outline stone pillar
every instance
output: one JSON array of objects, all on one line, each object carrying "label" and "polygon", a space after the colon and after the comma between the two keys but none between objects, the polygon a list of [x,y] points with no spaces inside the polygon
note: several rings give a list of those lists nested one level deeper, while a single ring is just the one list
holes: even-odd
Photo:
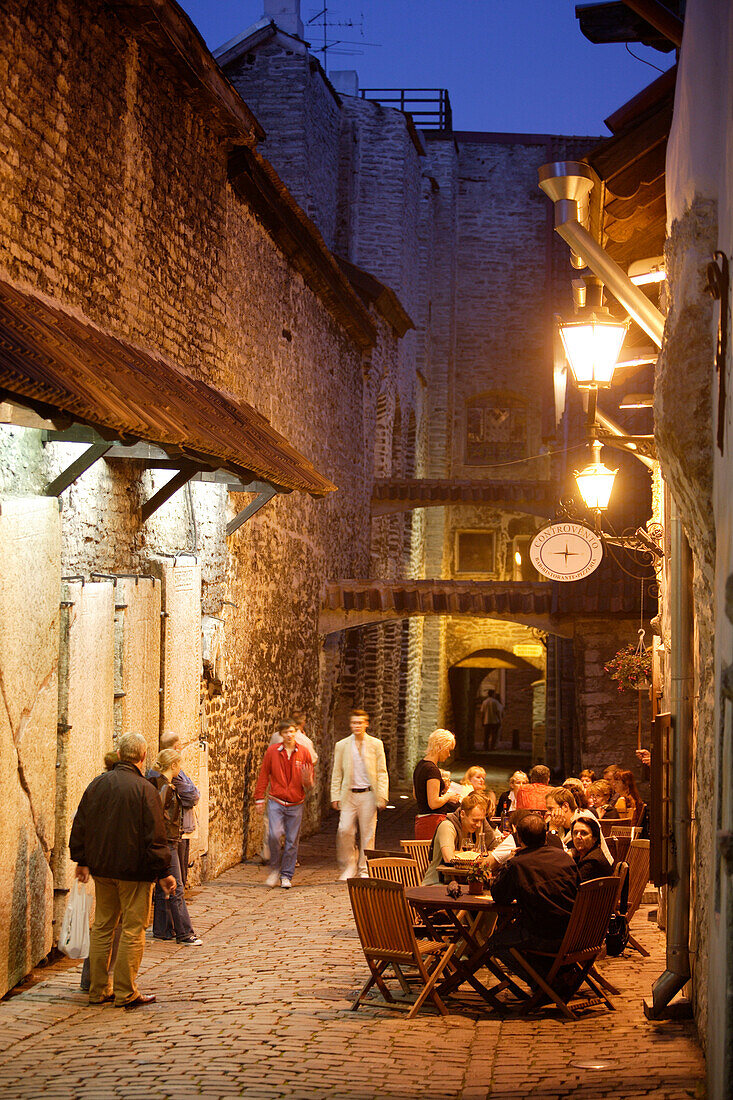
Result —
[{"label": "stone pillar", "polygon": [[104,769],[103,755],[114,748],[114,583],[108,580],[92,583],[75,580],[62,585],[62,608],[59,653],[59,710],[56,800],[56,835],[52,861],[56,899],[57,928],[65,906],[67,893],[73,883],[73,866],[68,848],[71,825],[83,792],[89,784]]},{"label": "stone pillar", "polygon": [[116,632],[115,713],[115,741],[124,734],[132,732],[143,734],[148,744],[147,762],[150,766],[158,753],[160,726],[161,633],[161,582],[151,577],[120,578],[116,585],[115,628]]},{"label": "stone pillar", "polygon": [[201,606],[201,570],[199,564],[187,558],[161,562],[163,617],[161,720],[160,733],[177,732],[183,744],[183,769],[201,791],[201,799],[197,808],[199,823],[198,835],[191,843],[192,856],[203,853],[202,838],[208,843],[208,799],[201,787],[202,782],[201,767],[203,758],[200,750],[201,730],[202,625]]},{"label": "stone pillar", "polygon": [[19,981],[52,947],[53,884],[49,862],[55,830],[56,745],[60,562],[60,530],[58,502],[51,498],[21,498],[0,500],[0,688],[0,774],[3,780],[0,801],[0,996]]}]

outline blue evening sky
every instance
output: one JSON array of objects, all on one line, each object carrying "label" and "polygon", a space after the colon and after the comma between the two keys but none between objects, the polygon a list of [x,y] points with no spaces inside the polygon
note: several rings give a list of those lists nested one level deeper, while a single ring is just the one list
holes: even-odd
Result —
[{"label": "blue evening sky", "polygon": [[[329,27],[329,40],[339,39],[350,44],[335,48],[327,69],[357,69],[360,87],[429,88],[447,87],[453,107],[454,129],[599,136],[608,132],[602,120],[659,75],[653,68],[629,55],[624,45],[591,45],[581,34],[574,14],[575,0],[335,0],[327,5],[330,23],[354,22],[355,25]],[[237,35],[263,15],[263,0],[179,0],[212,50]],[[666,54],[635,44],[630,48],[644,59],[664,70],[674,63],[674,51]],[[323,5],[301,0],[302,19],[305,22],[322,10]],[[306,37],[314,46],[322,45],[322,25],[306,27]],[[338,48],[361,51],[351,55],[336,54]]]}]

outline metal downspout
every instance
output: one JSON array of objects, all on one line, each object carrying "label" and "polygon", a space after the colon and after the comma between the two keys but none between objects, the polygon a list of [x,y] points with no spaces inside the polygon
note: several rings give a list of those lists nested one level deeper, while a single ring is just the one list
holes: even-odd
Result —
[{"label": "metal downspout", "polygon": [[690,797],[693,692],[694,688],[693,651],[692,569],[690,549],[676,505],[672,502],[670,512],[671,560],[670,610],[671,616],[671,690],[670,707],[673,733],[672,748],[672,821],[673,879],[668,889],[666,970],[653,985],[651,1006],[645,1002],[644,1010],[648,1018],[658,1018],[675,995],[690,979],[689,939],[691,802]]}]

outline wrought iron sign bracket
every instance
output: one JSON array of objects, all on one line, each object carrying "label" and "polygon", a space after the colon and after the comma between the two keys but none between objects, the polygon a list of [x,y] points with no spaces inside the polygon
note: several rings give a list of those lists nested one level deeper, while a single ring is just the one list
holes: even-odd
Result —
[{"label": "wrought iron sign bracket", "polygon": [[717,445],[720,453],[724,454],[725,422],[727,397],[726,386],[726,364],[729,333],[729,292],[730,286],[728,257],[723,251],[716,251],[712,260],[707,266],[707,282],[705,289],[711,297],[719,302],[719,311],[716,354],[716,368],[719,386],[718,401]]}]

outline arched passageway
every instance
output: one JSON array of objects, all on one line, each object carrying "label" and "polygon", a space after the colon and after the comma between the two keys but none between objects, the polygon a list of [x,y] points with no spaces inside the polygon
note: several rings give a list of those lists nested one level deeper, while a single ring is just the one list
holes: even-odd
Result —
[{"label": "arched passageway", "polygon": [[[477,753],[505,758],[509,755],[516,758],[517,766],[530,763],[532,753],[533,730],[538,720],[538,697],[541,692],[544,700],[544,672],[531,662],[505,649],[479,649],[449,667],[448,676],[453,718],[453,727],[457,742],[457,755],[463,759],[474,758]],[[481,715],[481,703],[491,688],[505,707],[495,745],[486,753]]]}]

